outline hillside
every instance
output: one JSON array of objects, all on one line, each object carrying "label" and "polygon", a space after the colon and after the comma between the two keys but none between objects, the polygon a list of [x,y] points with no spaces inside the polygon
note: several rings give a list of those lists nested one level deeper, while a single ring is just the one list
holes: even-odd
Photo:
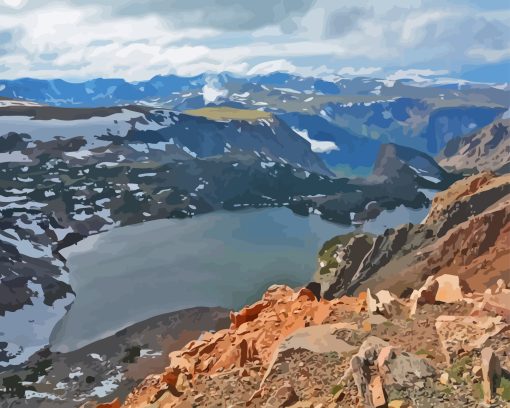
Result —
[{"label": "hillside", "polygon": [[510,154],[510,137],[509,133],[510,119],[498,120],[483,128],[465,137],[452,139],[445,147],[438,157],[439,163],[448,170],[458,172],[477,172],[486,171],[509,172]]}]

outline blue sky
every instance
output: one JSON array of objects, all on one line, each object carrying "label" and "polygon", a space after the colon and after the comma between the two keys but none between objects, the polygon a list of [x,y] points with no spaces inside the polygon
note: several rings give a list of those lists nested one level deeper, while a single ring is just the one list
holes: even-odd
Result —
[{"label": "blue sky", "polygon": [[372,0],[259,0],[255,1],[213,0],[120,0],[116,1],[88,0],[53,1],[49,0],[0,0],[0,78],[11,79],[22,77],[53,78],[80,80],[98,77],[120,77],[133,81],[146,79],[158,74],[195,75],[204,72],[229,71],[240,75],[266,73],[276,70],[323,76],[337,75],[348,76],[361,75],[398,78],[404,76],[419,78],[431,76],[460,77],[470,74],[473,81],[500,82],[508,77],[510,54],[510,8],[505,1],[435,0]]}]

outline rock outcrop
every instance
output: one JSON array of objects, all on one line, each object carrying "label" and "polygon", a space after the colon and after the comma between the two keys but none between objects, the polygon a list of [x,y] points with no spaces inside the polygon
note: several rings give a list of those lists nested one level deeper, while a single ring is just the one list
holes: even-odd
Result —
[{"label": "rock outcrop", "polygon": [[[492,403],[499,407],[505,406],[507,389],[504,369],[510,365],[507,347],[510,340],[510,326],[495,312],[484,310],[489,294],[464,290],[461,282],[447,276],[433,281],[438,285],[429,301],[418,303],[411,319],[407,313],[394,313],[395,302],[406,312],[413,301],[386,292],[319,301],[308,289],[294,291],[284,286],[271,286],[260,301],[231,314],[230,328],[213,333],[204,333],[201,337],[169,355],[170,364],[162,374],[148,376],[125,400],[123,407],[183,407],[192,406],[209,407],[238,404],[256,407],[338,407],[475,406],[484,396],[475,390],[490,387]],[[444,292],[453,281],[453,296],[444,298]],[[486,356],[487,352],[480,352],[485,347],[490,347],[494,356]],[[392,305],[386,319],[380,314],[388,312],[387,305]]]},{"label": "rock outcrop", "polygon": [[373,175],[377,177],[383,177],[389,179],[394,179],[411,178],[416,180],[421,186],[435,188],[445,188],[454,181],[458,179],[458,177],[447,172],[439,165],[435,162],[433,158],[422,152],[409,147],[402,146],[394,144],[386,144],[381,146],[378,156],[374,164]]},{"label": "rock outcrop", "polygon": [[498,358],[492,349],[488,348],[484,348],[481,352],[481,364],[483,379],[482,388],[484,396],[484,403],[490,404],[492,399],[493,393],[499,384],[501,377],[501,368],[500,363]]},{"label": "rock outcrop", "polygon": [[508,172],[510,169],[510,140],[509,133],[510,119],[504,119],[502,120],[497,120],[491,124],[467,136],[453,139],[448,142],[438,157],[440,165],[449,170],[459,172],[472,172],[491,171]]},{"label": "rock outcrop", "polygon": [[444,192],[436,194],[426,219],[419,225],[405,224],[394,229],[389,229],[377,237],[359,235],[335,247],[330,244],[328,248],[323,248],[319,269],[314,279],[321,284],[321,294],[330,299],[344,294],[357,293],[371,287],[373,291],[388,290],[398,295],[408,295],[421,287],[428,277],[446,274],[458,276],[473,290],[483,291],[487,288],[496,288],[498,279],[510,281],[510,194],[510,175],[497,176],[493,173],[484,172],[456,182]]}]

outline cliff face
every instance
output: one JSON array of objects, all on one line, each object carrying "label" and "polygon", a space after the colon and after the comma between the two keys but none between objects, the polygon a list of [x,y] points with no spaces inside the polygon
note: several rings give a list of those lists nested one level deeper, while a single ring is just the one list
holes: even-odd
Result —
[{"label": "cliff face", "polygon": [[391,180],[406,178],[414,179],[419,184],[423,186],[437,189],[447,187],[451,182],[455,181],[456,177],[448,173],[434,161],[434,159],[426,154],[411,148],[394,144],[386,144],[381,146],[378,156],[374,164],[373,173],[374,176],[384,177]]},{"label": "cliff face", "polygon": [[[452,273],[462,276],[479,291],[494,285],[499,277],[508,279],[510,272],[504,265],[510,265],[510,253],[507,235],[510,217],[510,175],[498,176],[491,173],[482,173],[454,183],[448,190],[437,194],[433,201],[427,218],[421,225],[408,224],[392,229],[377,237],[369,237],[362,234],[342,243],[330,242],[319,260],[320,268],[315,278],[321,285],[321,293],[328,299],[344,294],[357,293],[367,288],[378,289],[388,289],[401,295],[407,294],[425,281],[428,276]],[[366,246],[368,240],[372,243]]]},{"label": "cliff face", "polygon": [[467,136],[460,138],[456,138],[448,142],[438,158],[440,165],[450,170],[460,172],[466,172],[495,171],[508,172],[510,160],[510,140],[509,133],[510,119],[498,120],[487,126]]}]

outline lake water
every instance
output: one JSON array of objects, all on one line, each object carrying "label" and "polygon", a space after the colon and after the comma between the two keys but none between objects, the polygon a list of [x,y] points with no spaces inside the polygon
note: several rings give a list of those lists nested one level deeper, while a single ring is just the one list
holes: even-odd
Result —
[{"label": "lake water", "polygon": [[[317,266],[317,253],[323,243],[334,236],[352,231],[353,227],[342,226],[325,221],[316,216],[305,217],[296,215],[286,208],[229,212],[221,211],[182,220],[158,220],[112,230],[86,239],[62,252],[67,259],[70,272],[70,283],[76,293],[76,298],[70,310],[54,329],[50,339],[53,350],[66,351],[75,349],[111,334],[129,325],[159,314],[195,306],[219,306],[236,309],[259,299],[262,294],[273,282],[293,286],[305,285],[311,278]],[[408,222],[419,223],[426,215],[428,209],[412,210],[399,206],[395,211],[385,211],[375,220],[366,223],[361,229],[380,234],[385,228]]]}]

